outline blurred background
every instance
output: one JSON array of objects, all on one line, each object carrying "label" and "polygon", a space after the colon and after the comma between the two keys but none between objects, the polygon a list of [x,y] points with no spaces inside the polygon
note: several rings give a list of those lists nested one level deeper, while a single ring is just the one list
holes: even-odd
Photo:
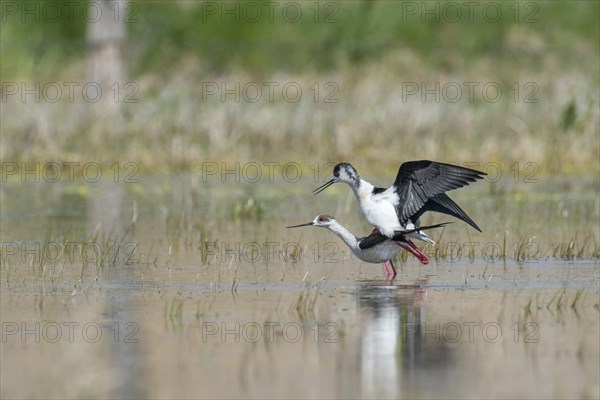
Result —
[{"label": "blurred background", "polygon": [[[600,398],[599,318],[600,302],[600,2],[596,1],[90,1],[0,1],[0,168],[0,314],[2,325],[0,398]],[[384,266],[360,262],[339,239],[323,228],[285,229],[327,212],[359,236],[372,231],[349,188],[339,184],[316,197],[311,194],[341,161],[351,162],[368,182],[387,188],[402,161],[428,159],[465,165],[488,172],[487,178],[450,195],[483,228],[481,233],[448,216],[428,212],[422,223],[456,222],[432,234],[437,246],[423,246],[432,262],[426,267],[403,251],[395,258],[399,273],[395,281],[385,280]],[[250,337],[246,333],[275,323],[274,339]],[[303,339],[285,336],[287,326],[299,328]]]},{"label": "blurred background", "polygon": [[205,160],[248,160],[295,161],[307,166],[316,161],[358,160],[366,168],[393,172],[402,160],[427,158],[451,162],[501,162],[504,169],[515,163],[534,163],[540,174],[599,176],[599,2],[593,1],[452,2],[352,1],[296,2],[133,1],[119,2],[5,1],[2,6],[1,48],[2,110],[2,160],[25,162],[88,160],[109,164],[117,160],[137,163],[142,174],[196,170]]}]

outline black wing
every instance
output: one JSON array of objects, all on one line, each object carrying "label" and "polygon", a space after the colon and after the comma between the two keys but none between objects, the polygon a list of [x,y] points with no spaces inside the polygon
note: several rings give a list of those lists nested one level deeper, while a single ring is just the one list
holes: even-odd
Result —
[{"label": "black wing", "polygon": [[403,226],[410,218],[419,213],[422,207],[431,199],[448,191],[462,187],[483,178],[486,174],[482,172],[471,169],[458,166],[425,160],[421,161],[416,161],[406,162],[401,165],[394,184],[399,198],[399,202],[396,211],[400,222]]},{"label": "black wing", "polygon": [[382,234],[378,232],[373,232],[368,236],[362,239],[359,244],[359,248],[364,250],[372,247],[387,240],[389,240],[389,238]]},{"label": "black wing", "polygon": [[406,235],[417,231],[428,230],[446,226],[447,225],[453,222],[446,222],[433,225],[425,226],[413,229],[394,232],[394,237],[391,239],[385,236],[378,232],[371,233],[368,237],[362,238],[359,244],[359,248],[364,250],[372,247],[387,240],[404,241]]},{"label": "black wing", "polygon": [[417,213],[410,217],[414,224],[418,226],[416,221],[420,218],[422,214],[428,211],[433,211],[449,215],[464,221],[480,232],[482,231],[475,222],[467,215],[465,211],[460,208],[452,199],[445,194],[440,194],[428,200],[422,208]]}]

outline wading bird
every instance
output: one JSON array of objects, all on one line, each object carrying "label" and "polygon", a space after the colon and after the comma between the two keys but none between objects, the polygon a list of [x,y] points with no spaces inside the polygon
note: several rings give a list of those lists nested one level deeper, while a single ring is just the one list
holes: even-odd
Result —
[{"label": "wading bird", "polygon": [[314,195],[319,193],[335,183],[342,182],[350,186],[358,201],[362,215],[381,233],[389,238],[393,238],[396,231],[413,230],[409,237],[434,243],[429,237],[418,228],[418,220],[424,212],[433,211],[450,215],[464,221],[480,232],[482,231],[476,224],[445,192],[465,186],[482,178],[488,174],[468,168],[425,160],[405,162],[400,166],[394,185],[386,189],[376,187],[361,178],[354,167],[347,163],[339,163],[334,167],[332,179],[313,191]]},{"label": "wading bird", "polygon": [[[429,264],[429,259],[407,236],[417,231],[417,229],[401,230],[396,231],[391,239],[381,234],[375,229],[369,236],[360,238],[355,236],[337,221],[334,217],[327,215],[319,215],[313,221],[299,225],[289,226],[286,228],[295,228],[305,226],[311,226],[324,227],[328,229],[340,238],[350,249],[354,255],[363,261],[370,263],[384,263],[388,276],[396,277],[396,270],[392,259],[398,251],[404,248],[416,257],[422,264]],[[445,226],[450,223],[442,223],[434,225],[419,227],[418,230],[427,230]]]}]

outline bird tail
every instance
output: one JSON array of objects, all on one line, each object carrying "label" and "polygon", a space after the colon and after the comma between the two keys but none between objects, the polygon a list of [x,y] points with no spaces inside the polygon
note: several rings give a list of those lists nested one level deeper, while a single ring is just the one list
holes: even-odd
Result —
[{"label": "bird tail", "polygon": [[470,225],[475,229],[480,232],[482,231],[475,222],[457,205],[450,197],[444,193],[436,196],[430,199],[429,210],[446,214],[457,218],[464,221]]},{"label": "bird tail", "polygon": [[433,224],[435,225],[421,226],[413,229],[403,230],[395,230],[392,240],[399,241],[404,240],[406,236],[416,233],[418,234],[413,238],[417,238],[435,245],[435,242],[424,233],[420,232],[425,230],[429,230],[442,227],[452,223],[453,222],[443,222],[445,223]]}]

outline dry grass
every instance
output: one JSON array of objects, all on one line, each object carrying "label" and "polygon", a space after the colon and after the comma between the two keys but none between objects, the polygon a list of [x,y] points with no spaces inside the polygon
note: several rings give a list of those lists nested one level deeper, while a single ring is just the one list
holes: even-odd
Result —
[{"label": "dry grass", "polygon": [[[207,160],[296,161],[307,165],[315,161],[357,159],[373,168],[386,168],[408,158],[427,158],[455,162],[537,163],[542,174],[598,173],[600,125],[598,83],[589,79],[598,72],[594,62],[565,66],[552,52],[516,70],[507,63],[495,65],[492,58],[480,58],[450,73],[431,67],[410,50],[396,50],[379,62],[344,68],[333,74],[309,72],[298,75],[278,73],[260,78],[241,71],[218,76],[202,70],[198,64],[181,65],[169,76],[144,76],[134,83],[139,87],[138,103],[123,104],[117,115],[101,118],[95,116],[94,105],[77,98],[74,103],[22,103],[13,95],[2,107],[3,144],[0,154],[3,161],[56,161],[137,162],[142,173],[196,169]],[[303,95],[297,103],[286,101],[277,90],[273,102],[269,101],[266,88],[259,102],[235,101],[231,95],[223,102],[218,94],[203,101],[202,82],[225,83],[229,86],[266,81],[278,82],[281,86],[293,81],[303,89]],[[446,101],[443,93],[438,103],[430,96],[423,102],[420,95],[406,96],[407,84],[425,82],[428,88],[458,82],[465,90],[457,103]],[[470,102],[463,82],[496,83],[503,88],[503,95],[497,103],[487,102],[478,89]],[[331,81],[340,89],[333,97],[338,103],[323,103],[324,97],[332,90],[325,87]],[[530,81],[539,89],[533,96],[537,103],[523,102],[532,90],[523,88]],[[73,81],[73,75],[86,76],[82,67],[70,70],[64,81]],[[521,87],[516,103],[510,87],[515,81]],[[312,86],[316,82],[321,90],[316,103]]]}]

